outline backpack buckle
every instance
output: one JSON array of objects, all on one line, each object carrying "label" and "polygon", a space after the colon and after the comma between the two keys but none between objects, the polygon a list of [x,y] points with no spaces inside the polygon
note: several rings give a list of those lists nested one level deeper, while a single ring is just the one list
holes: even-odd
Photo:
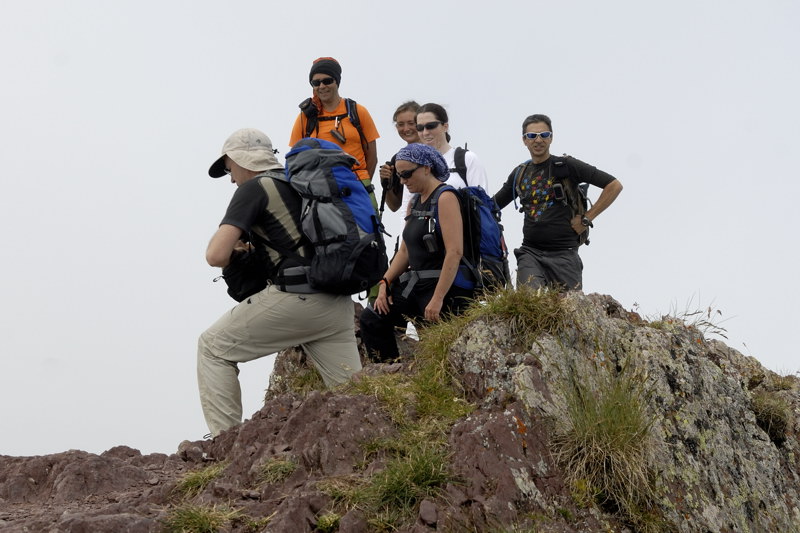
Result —
[{"label": "backpack buckle", "polygon": [[554,199],[558,201],[565,201],[566,197],[564,189],[562,183],[554,183],[552,186],[552,190]]}]

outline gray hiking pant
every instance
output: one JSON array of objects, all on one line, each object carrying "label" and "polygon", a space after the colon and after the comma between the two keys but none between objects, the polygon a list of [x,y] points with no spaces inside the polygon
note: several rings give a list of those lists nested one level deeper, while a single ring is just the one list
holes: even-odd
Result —
[{"label": "gray hiking pant", "polygon": [[514,250],[517,261],[517,285],[525,284],[535,288],[556,285],[568,290],[582,290],[582,276],[583,264],[576,248],[553,251],[542,250],[525,246]]},{"label": "gray hiking pant", "polygon": [[272,354],[286,348],[301,345],[308,357],[314,364],[328,388],[343,383],[353,374],[362,369],[354,332],[354,305],[350,296],[322,294],[296,294],[283,292],[271,284],[264,290],[248,298],[229,311],[200,336],[198,343],[197,372],[201,404],[207,424],[213,436],[241,422],[242,418],[241,388],[238,379],[238,364]]}]

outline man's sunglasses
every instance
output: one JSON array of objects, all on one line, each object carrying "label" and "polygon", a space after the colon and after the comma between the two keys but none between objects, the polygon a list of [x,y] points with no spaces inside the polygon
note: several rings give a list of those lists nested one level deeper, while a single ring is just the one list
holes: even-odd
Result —
[{"label": "man's sunglasses", "polygon": [[410,169],[403,171],[397,172],[397,174],[400,179],[406,180],[410,178],[411,176],[421,165],[418,165],[412,169]]},{"label": "man's sunglasses", "polygon": [[416,129],[418,132],[422,132],[424,130],[431,130],[435,129],[440,125],[443,123],[440,121],[433,121],[423,124],[418,124],[416,125]]},{"label": "man's sunglasses", "polygon": [[548,131],[544,131],[546,132],[535,133],[537,132],[526,132],[523,136],[529,139],[536,139],[538,135],[539,136],[544,139],[550,138],[552,136],[552,132]]},{"label": "man's sunglasses", "polygon": [[333,84],[336,80],[332,77],[328,77],[326,78],[311,80],[310,84],[314,87],[318,87],[322,84],[327,86]]}]

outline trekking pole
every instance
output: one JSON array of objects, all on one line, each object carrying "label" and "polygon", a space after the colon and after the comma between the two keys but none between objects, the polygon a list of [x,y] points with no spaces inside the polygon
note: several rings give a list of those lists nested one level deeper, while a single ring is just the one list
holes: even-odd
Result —
[{"label": "trekking pole", "polygon": [[[382,192],[380,204],[379,209],[379,217],[382,221],[383,214],[385,209],[385,203],[387,192],[387,190],[391,188],[393,184],[393,175],[389,177],[389,181],[386,187],[383,187],[383,182],[381,181],[382,188]],[[391,163],[387,161],[385,164],[387,165],[391,165]]]},{"label": "trekking pole", "polygon": [[382,220],[385,208],[385,202],[386,198],[387,190],[388,189],[384,188],[383,189],[380,202],[379,211],[379,218]]}]

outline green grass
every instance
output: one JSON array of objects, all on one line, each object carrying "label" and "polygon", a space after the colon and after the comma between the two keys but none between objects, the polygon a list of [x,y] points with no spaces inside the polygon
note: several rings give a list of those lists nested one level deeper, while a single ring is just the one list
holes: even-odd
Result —
[{"label": "green grass", "polygon": [[257,519],[244,515],[235,517],[232,521],[234,524],[239,523],[243,529],[243,533],[262,533],[272,520],[277,513],[275,510],[271,515]]},{"label": "green grass", "polygon": [[655,499],[654,479],[650,469],[651,429],[653,418],[647,414],[645,382],[642,378],[623,369],[619,374],[602,376],[597,390],[590,389],[585,376],[573,376],[565,388],[568,404],[568,425],[554,437],[553,443],[556,459],[563,468],[575,500],[582,505],[596,504],[635,526],[636,531],[664,531],[664,525],[653,511]]},{"label": "green grass", "polygon": [[510,327],[512,336],[528,347],[535,341],[538,336],[546,332],[556,333],[563,330],[568,324],[568,313],[563,304],[563,294],[555,290],[549,289],[533,289],[524,285],[515,290],[511,289],[486,294],[483,304],[474,306],[467,313],[468,319],[486,318],[493,322],[502,322]]},{"label": "green grass", "polygon": [[300,394],[305,395],[314,390],[322,391],[326,389],[323,379],[319,373],[310,361],[306,360],[306,364],[300,367],[296,372],[291,375],[289,385],[289,389]]},{"label": "green grass", "polygon": [[322,533],[332,533],[338,531],[339,523],[341,518],[339,514],[333,512],[329,512],[317,517],[316,530]]},{"label": "green grass", "polygon": [[297,468],[297,464],[292,458],[272,457],[261,466],[259,474],[260,481],[269,484],[280,483],[289,477]]},{"label": "green grass", "polygon": [[388,448],[389,457],[383,469],[366,479],[354,476],[326,480],[317,484],[317,488],[332,498],[336,506],[345,509],[356,507],[363,511],[369,523],[377,530],[392,530],[410,522],[414,517],[418,504],[427,497],[436,497],[447,483],[455,480],[450,468],[450,464],[446,449],[442,442],[405,442],[402,446],[393,445]]},{"label": "green grass", "polygon": [[438,496],[447,483],[459,481],[451,470],[446,440],[452,425],[470,414],[475,409],[466,399],[449,360],[450,349],[470,324],[477,320],[510,322],[515,338],[532,343],[536,336],[545,331],[556,331],[565,325],[567,314],[563,308],[561,295],[554,291],[534,291],[526,287],[518,291],[508,290],[487,294],[481,302],[475,302],[465,313],[418,329],[420,339],[407,373],[401,373],[364,376],[348,384],[344,391],[376,397],[398,431],[396,435],[362,443],[364,454],[363,468],[376,459],[385,461],[384,468],[366,479],[354,476],[327,480],[318,484],[318,488],[330,496],[336,506],[346,509],[355,507],[361,509],[374,530],[387,531],[410,525],[420,500]]},{"label": "green grass", "polygon": [[215,533],[219,531],[231,521],[240,516],[240,511],[231,509],[227,507],[211,506],[201,506],[186,504],[171,510],[163,523],[164,527],[163,533]]},{"label": "green grass", "polygon": [[375,475],[367,491],[367,498],[372,506],[383,509],[396,508],[410,511],[427,496],[436,495],[440,487],[453,479],[449,469],[449,463],[447,455],[443,447],[433,444],[429,446],[421,446],[415,449],[410,453],[394,458],[387,463],[386,467]]},{"label": "green grass", "polygon": [[395,374],[384,374],[373,376],[364,376],[356,381],[352,381],[346,385],[346,390],[351,393],[375,397],[393,422],[399,426],[403,426],[409,424],[409,407],[416,402],[416,393],[412,379],[401,373]]},{"label": "green grass", "polygon": [[201,493],[208,485],[212,481],[221,475],[226,466],[226,463],[214,463],[204,468],[192,471],[183,476],[176,486],[175,490],[187,498],[191,498]]},{"label": "green grass", "polygon": [[759,390],[752,395],[752,409],[756,417],[757,425],[766,432],[770,439],[775,445],[780,446],[786,441],[786,433],[790,423],[790,406],[788,402],[773,391],[763,390]]}]

